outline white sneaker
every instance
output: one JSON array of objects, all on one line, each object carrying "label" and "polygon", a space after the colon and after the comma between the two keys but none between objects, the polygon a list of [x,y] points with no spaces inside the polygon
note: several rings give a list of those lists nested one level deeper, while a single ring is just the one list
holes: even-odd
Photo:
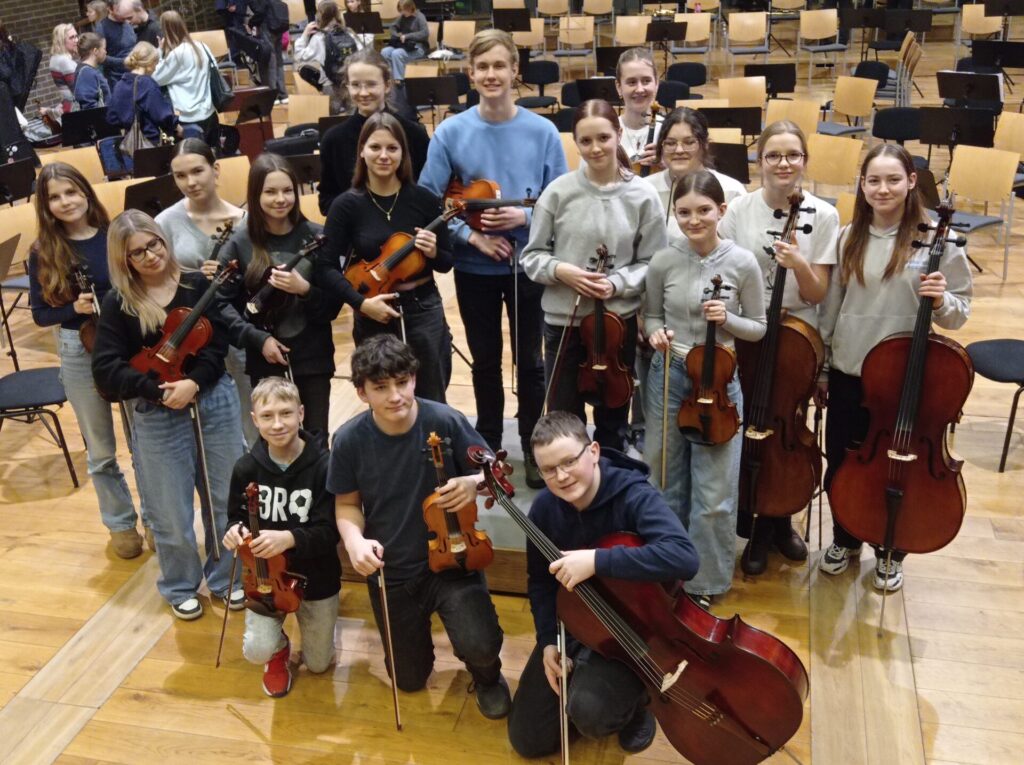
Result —
[{"label": "white sneaker", "polygon": [[887,566],[885,558],[877,558],[876,563],[875,574],[873,580],[873,586],[879,590],[886,590],[890,592],[895,592],[901,589],[904,581],[903,568],[903,561],[891,560]]},{"label": "white sneaker", "polygon": [[180,619],[187,621],[198,619],[203,615],[203,608],[201,603],[197,598],[193,597],[186,600],[179,604],[171,606],[173,614]]},{"label": "white sneaker", "polygon": [[819,561],[819,569],[825,573],[831,575],[837,575],[842,573],[848,568],[851,557],[859,553],[860,550],[844,547],[833,542]]}]

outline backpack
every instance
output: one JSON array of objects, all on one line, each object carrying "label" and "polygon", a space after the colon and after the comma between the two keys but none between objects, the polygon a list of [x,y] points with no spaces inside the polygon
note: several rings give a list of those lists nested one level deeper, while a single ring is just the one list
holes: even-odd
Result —
[{"label": "backpack", "polygon": [[290,26],[289,19],[288,7],[283,0],[267,0],[264,18],[264,23],[269,31],[274,34],[282,34],[288,31]]},{"label": "backpack", "polygon": [[324,32],[325,58],[323,69],[329,80],[336,86],[340,84],[341,78],[341,70],[346,60],[357,48],[356,42],[346,30],[340,27],[335,27]]}]

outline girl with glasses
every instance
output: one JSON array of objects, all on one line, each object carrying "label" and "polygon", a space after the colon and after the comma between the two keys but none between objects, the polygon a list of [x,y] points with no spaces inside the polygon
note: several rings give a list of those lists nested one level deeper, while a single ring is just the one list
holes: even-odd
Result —
[{"label": "girl with glasses", "polygon": [[[809,160],[805,136],[795,123],[786,120],[773,123],[764,130],[757,144],[758,163],[761,171],[762,187],[731,202],[719,228],[720,235],[753,252],[764,276],[766,305],[770,303],[778,267],[788,268],[782,306],[788,316],[803,320],[816,335],[818,323],[818,305],[826,296],[831,268],[836,261],[836,243],[840,219],[834,207],[802,188],[802,179]],[[776,548],[788,560],[803,561],[808,555],[802,537],[793,530],[791,516],[761,517],[754,523],[754,536],[748,543],[741,560],[744,572],[752,576],[765,572],[769,549]],[[809,234],[798,229],[793,243],[782,242],[773,232],[781,231],[786,219],[775,217],[776,209],[788,213],[790,196],[798,192],[803,194],[802,208],[813,210],[799,214],[798,225],[811,225]],[[742,537],[749,537],[752,515],[741,510],[738,529]]]},{"label": "girl with glasses", "polygon": [[[133,399],[135,456],[140,468],[139,489],[155,539],[160,576],[156,585],[178,619],[197,620],[204,610],[197,596],[204,577],[210,592],[235,610],[244,607],[244,594],[230,582],[231,556],[223,552],[217,562],[212,551],[226,531],[228,490],[232,468],[243,451],[237,393],[223,366],[228,344],[228,322],[216,300],[202,312],[213,328],[209,342],[183,364],[184,379],[163,383],[135,369],[130,362],[138,352],[159,342],[166,317],[176,308],[192,309],[208,288],[207,280],[200,272],[183,272],[174,255],[165,231],[144,212],[129,209],[112,221],[108,235],[108,265],[115,290],[105,295],[93,359],[93,374],[100,389],[123,400]],[[213,509],[213,528],[208,514],[203,512],[205,562],[200,560],[193,531],[198,450],[189,407],[194,403],[199,415]]]}]

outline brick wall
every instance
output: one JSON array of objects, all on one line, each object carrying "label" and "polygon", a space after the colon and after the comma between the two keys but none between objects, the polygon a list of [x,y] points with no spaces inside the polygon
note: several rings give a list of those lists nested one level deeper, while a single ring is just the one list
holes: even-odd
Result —
[{"label": "brick wall", "polygon": [[[55,106],[59,102],[48,69],[49,54],[53,28],[60,23],[74,23],[83,18],[84,0],[80,7],[78,0],[0,0],[0,15],[9,33],[19,40],[26,40],[39,47],[43,55],[32,92],[27,107],[28,117],[36,116],[35,98],[39,98],[43,106]],[[206,29],[217,28],[217,18],[213,11],[213,0],[144,0],[154,17],[164,10],[175,9],[182,13],[190,29]]]}]

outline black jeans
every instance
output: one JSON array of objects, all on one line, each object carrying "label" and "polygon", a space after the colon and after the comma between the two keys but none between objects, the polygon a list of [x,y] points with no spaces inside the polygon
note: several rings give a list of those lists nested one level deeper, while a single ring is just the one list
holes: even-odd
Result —
[{"label": "black jeans", "polygon": [[[326,440],[329,433],[328,426],[331,382],[332,374],[295,375],[292,380],[298,389],[301,403],[304,411],[303,428],[310,433],[317,433],[319,437]],[[251,385],[254,389],[262,377],[250,376]],[[284,376],[283,369],[280,376]]]},{"label": "black jeans", "polygon": [[[566,411],[577,415],[583,422],[587,421],[583,398],[578,389],[578,369],[585,356],[586,350],[580,340],[579,328],[573,327],[566,332],[558,378],[549,395],[548,411]],[[602,445],[623,451],[628,430],[629,403],[617,408],[594,406],[595,440]],[[544,323],[545,357],[545,380],[549,381],[553,375],[555,362],[564,327]],[[629,372],[631,385],[636,352],[637,319],[635,315],[625,319],[625,340],[622,351],[622,362]]]},{"label": "black jeans", "polygon": [[[397,687],[408,693],[423,688],[433,669],[435,655],[431,634],[431,614],[437,612],[445,628],[456,656],[465,663],[476,684],[489,685],[499,681],[501,663],[499,655],[504,637],[482,572],[473,572],[461,576],[455,572],[436,573],[428,572],[407,582],[389,583],[387,592],[392,639],[396,668],[394,676]],[[367,580],[369,596],[382,641],[384,637],[379,588],[376,576]]]},{"label": "black jeans", "polygon": [[[609,660],[570,639],[569,654],[575,665],[569,677],[567,712],[572,726],[585,737],[597,739],[619,731],[632,719],[638,707],[646,703],[647,695],[643,684],[631,669],[619,661]],[[517,753],[528,758],[546,756],[560,750],[559,701],[547,681],[543,667],[543,646],[537,644],[521,675],[508,721],[510,743]]]},{"label": "black jeans", "polygon": [[[398,306],[404,318],[405,342],[411,347],[420,365],[417,372],[415,394],[419,397],[446,404],[446,390],[450,382],[452,371],[452,338],[445,316],[441,296],[435,283],[431,281],[415,289],[399,293]],[[387,333],[402,338],[402,320],[396,319],[383,324],[356,312],[353,327],[353,340],[357,346],[372,336]]]},{"label": "black jeans", "polygon": [[[518,397],[518,431],[522,445],[528,445],[533,429],[543,409],[544,387],[544,369],[541,348],[543,317],[541,306],[543,286],[530,281],[524,273],[493,276],[485,276],[456,271],[455,280],[458,304],[473,362],[472,376],[477,410],[476,429],[492,449],[500,448],[503,429],[504,391],[502,376],[502,358],[504,346],[501,328],[501,315],[503,303],[509,319],[513,358],[516,364]],[[516,306],[515,282],[518,277],[518,306]]]}]

